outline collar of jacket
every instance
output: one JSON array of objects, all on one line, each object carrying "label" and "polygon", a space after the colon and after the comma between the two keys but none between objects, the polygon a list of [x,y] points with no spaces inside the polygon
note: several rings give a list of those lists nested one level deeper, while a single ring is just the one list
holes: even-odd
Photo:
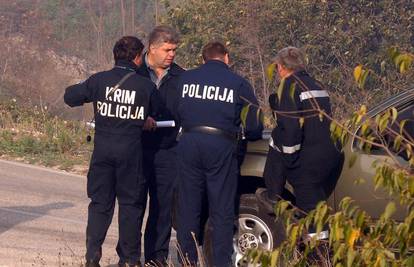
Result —
[{"label": "collar of jacket", "polygon": [[302,76],[308,76],[309,74],[304,70],[299,70],[297,71],[296,71],[293,73],[294,75],[299,77]]},{"label": "collar of jacket", "polygon": [[212,59],[213,60],[208,60],[205,64],[205,65],[210,66],[218,66],[223,67],[227,69],[230,67],[227,64],[220,60]]},{"label": "collar of jacket", "polygon": [[[184,72],[185,70],[179,66],[179,65],[174,62],[170,65],[167,75],[177,76]],[[140,67],[138,69],[138,73],[144,76],[149,78],[150,76],[148,69],[145,58],[146,56],[146,52],[142,57],[142,63]]]},{"label": "collar of jacket", "polygon": [[124,60],[117,60],[115,63],[115,67],[117,66],[126,68],[127,69],[135,70],[135,72],[138,68],[138,66],[134,63],[132,61]]}]

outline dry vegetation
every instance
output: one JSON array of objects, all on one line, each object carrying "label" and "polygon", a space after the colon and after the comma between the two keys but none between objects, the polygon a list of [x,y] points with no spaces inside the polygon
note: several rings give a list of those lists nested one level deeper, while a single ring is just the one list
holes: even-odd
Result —
[{"label": "dry vegetation", "polygon": [[[12,1],[0,0],[0,99],[8,103],[13,97],[23,108],[22,114],[34,115],[35,106],[45,108],[52,114],[64,119],[88,120],[91,116],[90,107],[70,109],[63,104],[62,97],[64,88],[70,84],[83,79],[94,71],[108,68],[112,63],[111,49],[114,41],[122,35],[133,34],[145,39],[146,35],[157,22],[172,25],[181,33],[182,40],[177,60],[183,67],[191,67],[200,63],[200,50],[203,44],[212,39],[224,40],[231,50],[232,68],[251,81],[263,107],[267,110],[267,97],[277,86],[266,77],[266,68],[277,51],[286,45],[294,45],[304,49],[308,57],[310,72],[323,82],[334,97],[336,117],[345,117],[362,104],[369,106],[390,95],[409,87],[414,75],[413,71],[402,75],[394,68],[393,63],[387,53],[390,47],[398,46],[401,51],[411,52],[414,41],[414,9],[412,1],[401,0],[397,1],[386,0],[376,1],[357,0],[353,1],[270,1],[238,0],[233,1],[217,0],[213,1],[191,0],[176,1],[112,0],[27,1],[19,0]],[[353,82],[353,69],[359,64],[372,71],[363,90]],[[12,130],[2,125],[3,144]],[[3,149],[0,154],[4,156],[11,151]]]}]

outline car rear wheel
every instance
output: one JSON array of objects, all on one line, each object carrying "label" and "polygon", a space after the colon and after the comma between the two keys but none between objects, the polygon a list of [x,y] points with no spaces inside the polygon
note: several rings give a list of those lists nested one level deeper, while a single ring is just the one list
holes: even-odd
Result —
[{"label": "car rear wheel", "polygon": [[[234,266],[249,266],[244,257],[248,250],[258,248],[264,250],[271,250],[279,246],[285,237],[285,231],[283,225],[280,221],[276,221],[275,217],[261,211],[257,200],[254,194],[241,195],[238,216],[235,222],[235,233],[233,237],[233,254],[232,258]],[[206,223],[205,229],[203,250],[207,266],[212,266],[212,232],[213,230],[210,223]]]}]

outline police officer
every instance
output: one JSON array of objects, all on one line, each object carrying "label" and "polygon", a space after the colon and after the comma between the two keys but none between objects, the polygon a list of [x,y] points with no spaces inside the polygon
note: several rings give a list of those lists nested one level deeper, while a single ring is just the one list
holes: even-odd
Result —
[{"label": "police officer", "polygon": [[146,201],[145,181],[142,173],[141,138],[142,128],[149,113],[149,107],[156,109],[157,105],[157,94],[154,84],[149,80],[136,74],[137,67],[141,64],[141,56],[144,46],[138,38],[127,36],[117,41],[113,49],[115,65],[111,70],[97,73],[80,84],[69,86],[66,90],[64,97],[65,103],[72,107],[82,105],[86,103],[93,102],[96,123],[94,143],[94,149],[87,178],[87,190],[88,196],[91,200],[88,209],[88,220],[86,232],[86,266],[99,266],[99,261],[101,257],[101,248],[113,216],[115,201],[116,197],[119,205],[119,239],[117,249],[120,266],[140,266],[140,253],[141,227]]},{"label": "police officer", "polygon": [[226,48],[221,42],[210,42],[202,49],[202,55],[205,62],[201,67],[185,72],[182,76],[180,83],[181,92],[178,111],[183,129],[183,133],[178,144],[179,188],[178,232],[177,236],[180,247],[192,266],[197,264],[197,255],[196,246],[191,233],[195,234],[197,240],[200,236],[200,217],[203,195],[207,194],[210,220],[213,230],[212,242],[213,254],[212,266],[231,266],[233,229],[235,216],[235,200],[237,188],[238,173],[237,158],[237,134],[240,128],[242,107],[250,106],[247,115],[247,119],[243,122],[247,139],[261,137],[262,125],[258,117],[258,102],[249,83],[245,79],[234,73],[228,68],[229,56]]},{"label": "police officer", "polygon": [[[138,73],[152,80],[156,85],[162,100],[162,108],[157,117],[148,117],[145,124],[142,142],[144,150],[144,174],[148,182],[150,202],[149,203],[149,216],[146,224],[144,240],[145,254],[145,261],[158,266],[166,265],[166,261],[168,257],[172,221],[171,216],[173,205],[173,193],[177,175],[176,166],[176,139],[179,128],[176,112],[177,102],[179,95],[177,86],[179,75],[185,71],[174,62],[178,42],[179,42],[178,36],[172,28],[165,26],[158,26],[150,33],[149,38],[148,50],[143,57],[143,63],[139,69]],[[156,121],[167,121],[172,120],[176,122],[176,127],[156,128]]]},{"label": "police officer", "polygon": [[272,132],[269,151],[265,167],[264,175],[267,191],[261,190],[256,191],[259,201],[271,203],[267,208],[272,210],[272,206],[282,194],[286,179],[293,187],[296,198],[296,204],[301,210],[308,212],[316,207],[318,202],[327,199],[334,189],[342,168],[344,158],[338,146],[332,140],[330,134],[330,120],[320,114],[319,109],[331,115],[331,106],[328,92],[304,70],[305,66],[303,54],[298,48],[288,47],[279,51],[276,57],[277,72],[281,79],[281,89],[278,94],[271,94],[269,98],[270,107],[276,113],[277,123]]}]

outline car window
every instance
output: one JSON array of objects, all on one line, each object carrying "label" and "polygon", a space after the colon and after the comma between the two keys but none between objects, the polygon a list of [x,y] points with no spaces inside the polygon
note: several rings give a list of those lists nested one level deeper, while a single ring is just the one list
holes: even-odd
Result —
[{"label": "car window", "polygon": [[[397,115],[396,123],[393,124],[391,128],[396,132],[400,132],[400,125],[399,127],[401,121],[405,120],[403,135],[410,140],[414,140],[414,101],[412,100],[398,105],[397,104],[396,108],[398,112],[398,117]],[[386,151],[382,148],[373,146],[371,149],[370,154],[379,155],[385,155]],[[391,150],[393,150],[393,138],[389,135],[383,135],[382,137],[386,142]],[[352,150],[360,152],[358,153],[363,153],[358,145],[359,142],[355,137],[352,142]],[[399,153],[400,156],[406,159],[406,153]],[[357,135],[360,130],[358,128]],[[375,140],[378,142],[380,140]],[[396,150],[392,152],[397,152]]]}]

